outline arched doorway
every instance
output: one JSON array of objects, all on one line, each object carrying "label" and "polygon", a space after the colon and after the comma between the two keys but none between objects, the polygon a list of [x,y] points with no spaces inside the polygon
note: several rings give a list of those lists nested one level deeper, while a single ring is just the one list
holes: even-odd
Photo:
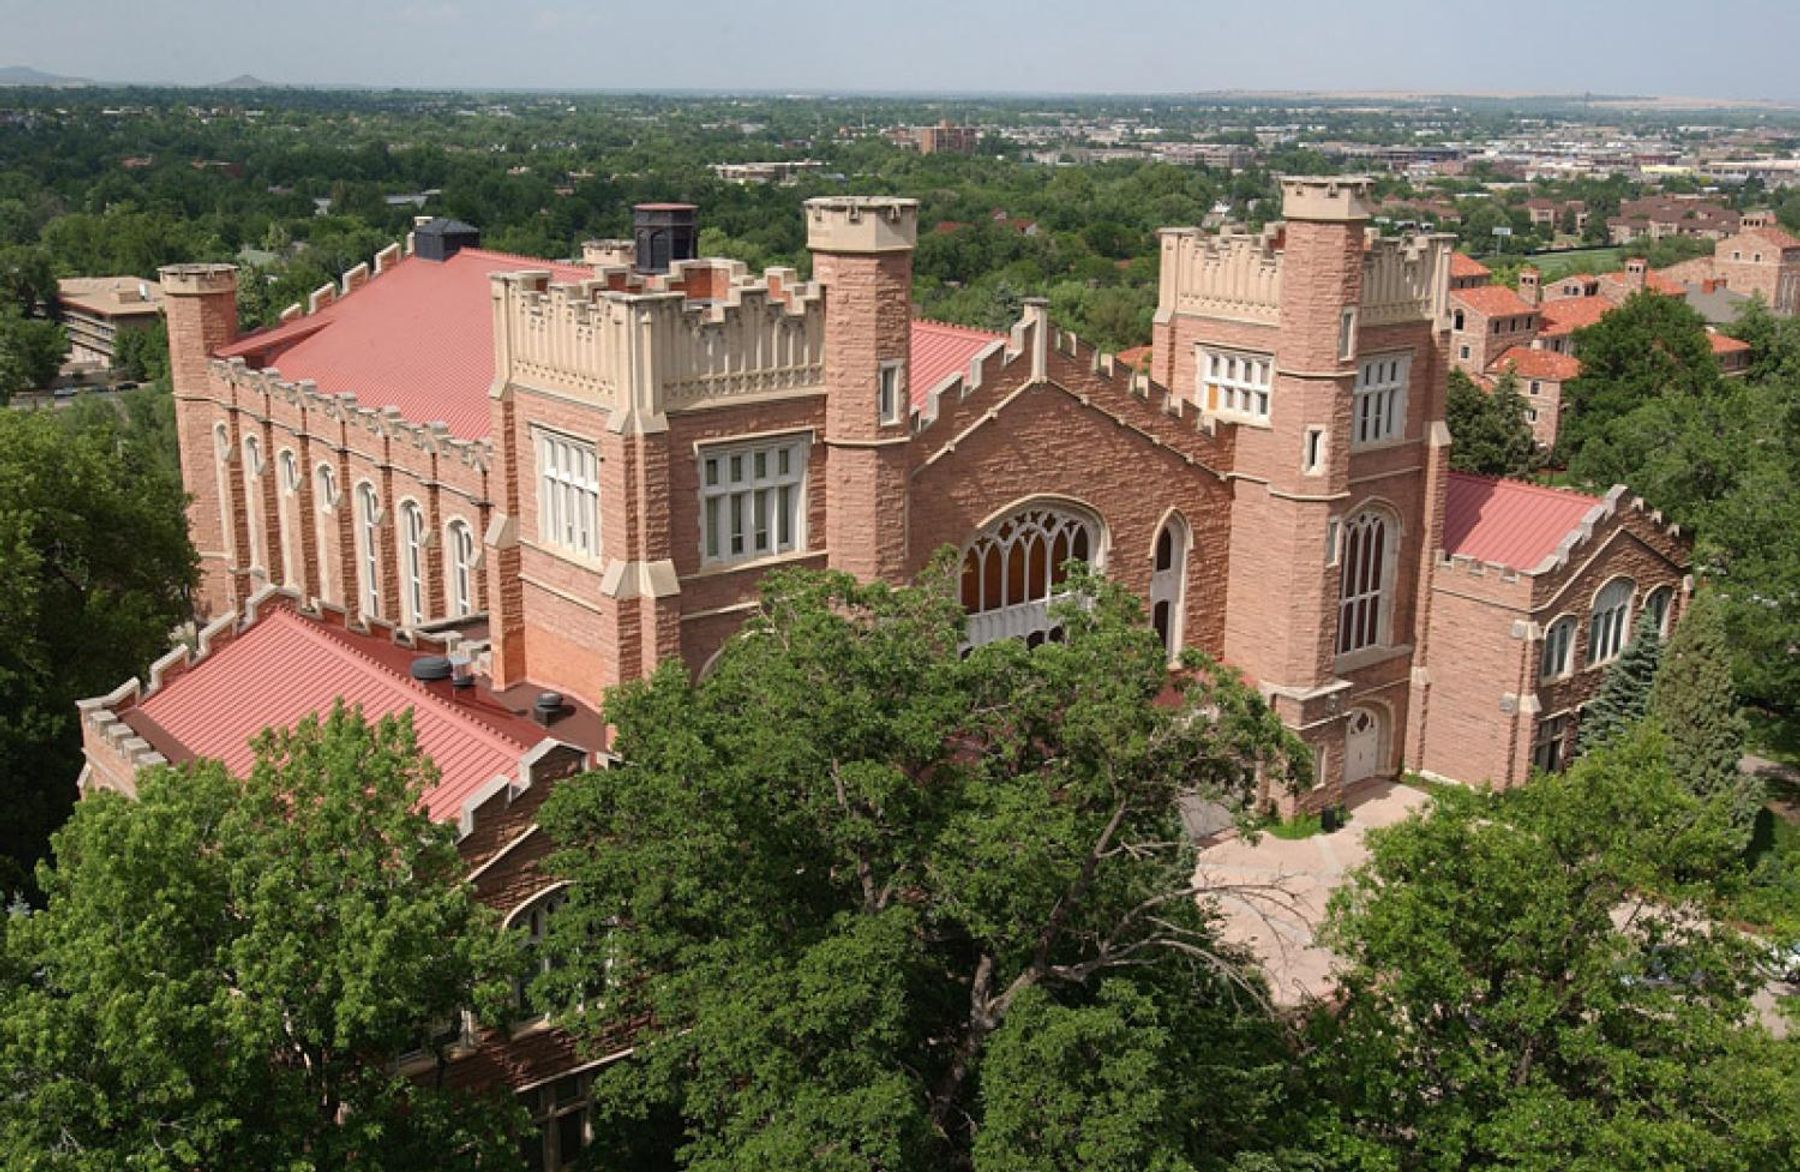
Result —
[{"label": "arched doorway", "polygon": [[1149,596],[1152,624],[1163,643],[1171,663],[1178,657],[1184,639],[1186,560],[1191,538],[1186,521],[1177,513],[1172,513],[1161,527],[1153,547],[1153,565]]},{"label": "arched doorway", "polygon": [[1384,723],[1382,713],[1374,707],[1358,707],[1352,709],[1346,721],[1344,784],[1349,785],[1382,772],[1383,765]]},{"label": "arched doorway", "polygon": [[1059,638],[1062,632],[1049,613],[1067,577],[1067,563],[1073,560],[1098,565],[1102,559],[1100,523],[1086,512],[1058,503],[1032,504],[988,525],[969,546],[963,560],[961,596],[968,619],[964,638],[971,648],[1005,638],[1020,638],[1032,645]]}]

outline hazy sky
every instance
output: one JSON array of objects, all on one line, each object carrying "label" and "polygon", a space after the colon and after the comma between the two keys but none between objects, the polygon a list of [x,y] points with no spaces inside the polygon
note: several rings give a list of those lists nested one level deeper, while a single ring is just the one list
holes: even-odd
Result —
[{"label": "hazy sky", "polygon": [[1800,100],[1800,0],[1557,0],[1516,3],[1458,0],[819,0],[398,0],[0,0],[0,62],[101,79],[207,84],[247,72],[277,83],[346,83],[379,86],[885,91],[1184,92],[1226,89],[1318,89],[1633,93]]}]

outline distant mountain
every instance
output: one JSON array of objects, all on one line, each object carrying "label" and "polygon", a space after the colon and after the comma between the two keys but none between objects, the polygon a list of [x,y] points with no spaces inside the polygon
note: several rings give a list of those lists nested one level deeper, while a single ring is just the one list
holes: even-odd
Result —
[{"label": "distant mountain", "polygon": [[86,86],[94,84],[90,79],[52,74],[27,66],[0,66],[0,86],[38,86],[61,87]]},{"label": "distant mountain", "polygon": [[221,83],[212,88],[224,90],[246,90],[270,88],[270,83],[249,74],[243,74]]}]

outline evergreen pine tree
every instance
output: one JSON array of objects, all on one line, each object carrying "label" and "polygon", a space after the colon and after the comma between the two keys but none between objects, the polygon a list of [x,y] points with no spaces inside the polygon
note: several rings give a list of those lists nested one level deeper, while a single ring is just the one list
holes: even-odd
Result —
[{"label": "evergreen pine tree", "polygon": [[1737,707],[1731,672],[1731,656],[1722,608],[1710,593],[1699,594],[1670,639],[1650,693],[1649,714],[1659,722],[1667,738],[1668,757],[1676,777],[1698,795],[1728,800],[1737,823],[1747,829],[1764,800],[1760,782],[1739,772],[1746,729]]},{"label": "evergreen pine tree", "polygon": [[1579,734],[1580,752],[1584,755],[1617,739],[1648,714],[1650,693],[1661,661],[1662,643],[1655,615],[1647,608],[1643,608],[1629,643],[1608,669],[1600,691],[1583,713]]}]

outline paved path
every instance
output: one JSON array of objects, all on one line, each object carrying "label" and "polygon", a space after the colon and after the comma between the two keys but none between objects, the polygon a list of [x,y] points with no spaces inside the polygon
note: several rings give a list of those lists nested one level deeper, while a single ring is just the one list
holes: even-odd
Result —
[{"label": "paved path", "polygon": [[1314,941],[1330,893],[1343,881],[1344,874],[1368,858],[1362,837],[1369,829],[1394,824],[1428,800],[1425,792],[1392,783],[1372,789],[1351,808],[1351,821],[1342,831],[1289,841],[1265,834],[1255,846],[1232,836],[1201,851],[1195,880],[1214,889],[1224,918],[1224,938],[1249,946],[1266,968],[1276,1004],[1292,1006],[1328,994],[1332,985],[1332,954]]}]

